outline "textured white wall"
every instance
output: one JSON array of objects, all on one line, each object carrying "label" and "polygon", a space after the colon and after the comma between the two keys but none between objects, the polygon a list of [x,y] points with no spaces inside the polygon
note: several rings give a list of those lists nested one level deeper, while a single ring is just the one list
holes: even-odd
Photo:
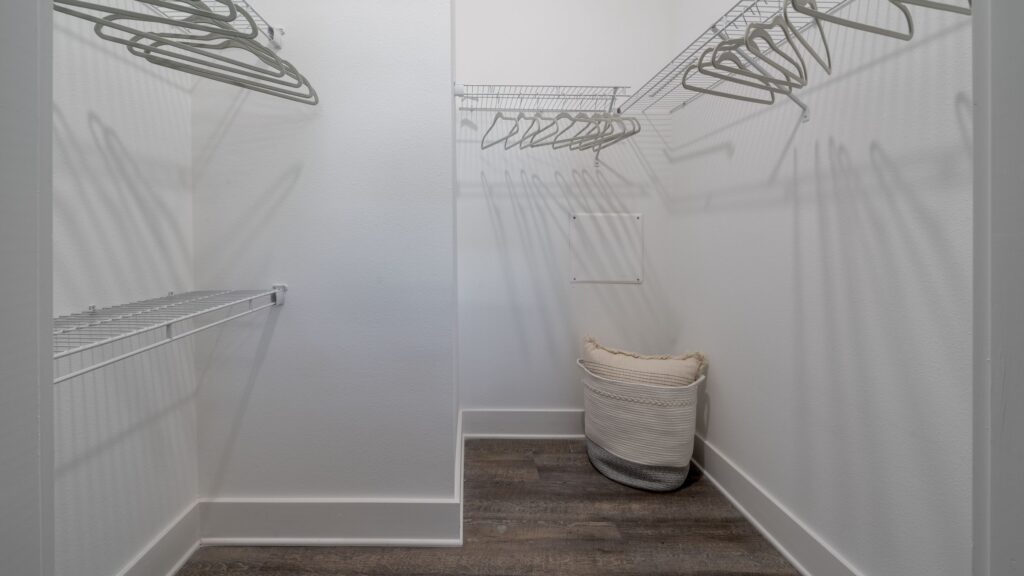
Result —
[{"label": "textured white wall", "polygon": [[[138,60],[121,47],[99,40],[88,23],[58,13],[54,19],[54,261],[54,305],[58,315],[80,311],[92,304],[102,307],[188,290],[192,285],[192,226],[190,101],[191,79]],[[64,576],[107,576],[121,571],[141,550],[192,505],[198,492],[195,385],[191,343],[176,343],[56,387],[56,462],[57,574]],[[82,362],[74,357],[63,364]]]},{"label": "textured white wall", "polygon": [[[675,271],[655,263],[670,261],[676,249],[671,242],[672,223],[664,202],[672,192],[670,166],[665,152],[672,129],[668,121],[646,119],[643,134],[602,154],[603,166],[595,169],[593,154],[553,150],[505,151],[500,147],[480,151],[480,140],[494,118],[492,113],[461,113],[457,116],[460,400],[465,409],[582,409],[582,396],[576,362],[583,337],[589,334],[613,345],[660,352],[679,351],[678,315],[682,295],[670,285]],[[466,84],[487,84],[623,85],[638,88],[727,6],[705,3],[684,8],[677,0],[533,0],[511,3],[506,0],[457,0],[455,7],[457,81]],[[642,286],[570,284],[569,215],[574,212],[644,213],[646,257],[645,281]]]},{"label": "textured white wall", "polygon": [[455,0],[455,19],[456,81],[466,84],[619,85],[637,88],[666,63],[670,55],[682,49],[690,28],[695,36],[725,9],[715,6],[719,1],[696,3],[688,9],[685,19],[679,16],[680,0],[523,0],[513,3],[503,0]]},{"label": "textured white wall", "polygon": [[0,294],[0,421],[0,574],[14,576],[51,576],[53,550],[52,487],[52,377],[50,349],[51,288],[50,261],[51,257],[50,218],[52,196],[50,170],[51,25],[49,4],[30,0],[6,0],[0,4]]},{"label": "textured white wall", "polygon": [[201,84],[194,97],[195,232],[197,284],[202,287],[268,287],[279,280],[291,284],[287,305],[272,314],[228,327],[203,339],[199,346],[202,494],[212,497],[299,497],[450,498],[454,492],[455,421],[454,402],[454,294],[451,83],[451,21],[449,0],[307,1],[263,0],[259,9],[288,32],[285,54],[319,89],[323,102],[316,109],[221,85]]},{"label": "textured white wall", "polygon": [[[799,124],[799,109],[787,101],[770,108],[705,97],[675,117],[675,187],[668,205],[677,219],[674,260],[661,264],[686,270],[680,331],[686,344],[706,350],[712,362],[701,435],[863,575],[962,575],[970,573],[971,527],[972,107],[970,18],[914,8],[918,34],[909,44],[828,25],[837,68],[830,79],[817,72],[803,95],[812,108],[810,124]],[[879,3],[854,1],[846,13],[865,19]]]}]

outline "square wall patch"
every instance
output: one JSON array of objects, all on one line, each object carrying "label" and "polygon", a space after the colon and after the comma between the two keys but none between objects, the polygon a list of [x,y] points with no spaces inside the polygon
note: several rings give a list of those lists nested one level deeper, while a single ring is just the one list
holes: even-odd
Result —
[{"label": "square wall patch", "polygon": [[572,259],[571,268],[571,283],[639,284],[643,282],[644,243],[642,214],[608,214],[580,213],[571,215],[570,238]]}]

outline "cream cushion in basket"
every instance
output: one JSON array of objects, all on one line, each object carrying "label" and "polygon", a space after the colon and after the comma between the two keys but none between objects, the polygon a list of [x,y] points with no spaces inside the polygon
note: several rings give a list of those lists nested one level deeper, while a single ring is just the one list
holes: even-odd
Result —
[{"label": "cream cushion in basket", "polygon": [[674,356],[667,355],[659,356],[648,356],[604,347],[589,337],[584,340],[583,362],[594,375],[610,380],[633,384],[646,384],[666,386],[690,386],[704,374],[706,367],[705,357],[699,353]]}]

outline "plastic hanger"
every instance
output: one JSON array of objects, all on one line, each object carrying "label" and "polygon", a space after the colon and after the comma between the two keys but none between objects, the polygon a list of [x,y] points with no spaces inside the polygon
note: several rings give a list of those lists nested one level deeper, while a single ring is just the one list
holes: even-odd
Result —
[{"label": "plastic hanger", "polygon": [[[617,115],[610,115],[608,121],[611,125],[612,129],[609,135],[594,143],[588,146],[587,149],[594,148],[600,151],[615,145],[639,134],[642,128],[638,120],[632,117],[625,117]],[[615,129],[616,124],[622,130],[617,132]]]},{"label": "plastic hanger", "polygon": [[589,118],[590,125],[576,135],[568,147],[571,150],[577,151],[589,149],[603,138],[606,138],[609,134],[609,127],[614,134],[614,125],[611,125],[606,115],[593,114]]},{"label": "plastic hanger", "polygon": [[[222,36],[253,40],[259,36],[259,29],[254,20],[247,12],[232,5],[231,13],[234,17],[229,21],[218,18],[211,18],[212,12],[197,13],[185,19],[177,19],[159,16],[155,14],[138,12],[94,3],[81,0],[53,0],[55,11],[97,23],[101,17],[83,10],[118,16],[120,19],[166,25],[175,29],[180,28],[192,29]],[[161,0],[138,0],[145,3],[191,13],[196,12],[196,9],[165,2]],[[248,31],[240,31],[228,23],[237,21],[239,14],[244,17],[248,25]]]},{"label": "plastic hanger", "polygon": [[[126,46],[130,53],[157,65],[297,102],[314,105],[319,102],[319,97],[312,85],[289,63],[255,40],[260,32],[253,18],[245,10],[232,6],[227,16],[217,17],[199,0],[139,0],[148,4],[178,10],[191,15],[183,19],[167,18],[94,4],[80,0],[54,0],[54,11],[77,17],[94,23],[97,35],[106,40]],[[131,24],[142,22],[169,26],[173,32],[142,31]],[[239,32],[227,19],[238,20],[241,15],[251,32]],[[246,61],[225,56],[233,50],[246,54]],[[253,55],[262,66],[249,63]],[[223,4],[230,0],[213,0]]]},{"label": "plastic hanger", "polygon": [[[578,137],[593,126],[593,123],[588,115],[584,113],[580,113],[572,118],[572,123],[566,128],[559,133],[551,143],[552,148],[556,150],[571,147]],[[578,123],[584,123],[583,127],[567,139],[563,139],[562,136],[572,131]]]},{"label": "plastic hanger", "polygon": [[[739,84],[745,86],[754,86],[753,82],[742,81],[726,76],[711,75],[701,70],[700,64],[691,64],[684,72],[682,76],[682,86],[688,90],[696,92],[735,100],[769,105],[774,104],[776,91],[765,81],[756,87],[767,92],[767,98],[761,98],[722,91],[713,87],[718,82],[712,82],[710,86],[706,87],[691,84],[690,80],[698,74],[704,75],[716,80],[721,80],[725,83]],[[713,52],[715,48],[713,47],[706,50],[701,59]]]},{"label": "plastic hanger", "polygon": [[528,118],[524,112],[520,112],[515,121],[515,126],[512,133],[510,134],[509,138],[504,141],[504,149],[507,151],[521,144],[522,140],[517,141],[511,138],[520,132],[520,123],[524,120]]},{"label": "plastic hanger", "polygon": [[[96,31],[99,36],[109,41],[125,45],[133,55],[144,58],[151,63],[206,78],[295,101],[313,105],[319,103],[319,96],[307,80],[290,64],[279,57],[271,50],[254,41],[235,38],[220,38],[213,34],[195,35],[183,33],[143,33],[117,22],[127,17],[111,15],[97,21]],[[218,54],[226,49],[238,49],[264,63],[262,67]],[[109,33],[108,28],[134,35],[126,39]]]},{"label": "plastic hanger", "polygon": [[[550,123],[549,125],[539,130],[529,142],[528,147],[535,148],[550,146],[554,139],[562,132],[559,123],[563,120],[572,120],[572,115],[566,112],[558,114]],[[544,134],[543,138],[540,134]]]},{"label": "plastic hanger", "polygon": [[705,49],[697,63],[697,67],[700,73],[716,79],[757,89],[766,89],[772,93],[788,95],[792,93],[792,86],[786,83],[777,83],[775,78],[769,75],[762,69],[752,73],[747,67],[753,62],[752,57],[743,52],[747,49],[745,39],[726,40],[715,46]]},{"label": "plastic hanger", "polygon": [[604,114],[596,117],[592,116],[592,120],[594,120],[594,126],[582,137],[576,143],[575,150],[584,151],[594,149],[601,150],[603,146],[619,135],[619,128],[625,125],[613,115],[609,114]]},{"label": "plastic hanger", "polygon": [[[172,44],[165,40],[146,43],[134,37],[135,44],[127,48],[133,55],[144,58],[153,64],[166,65],[173,64],[176,69],[183,70],[182,66],[198,66],[212,74],[219,73],[235,74],[241,77],[229,76],[233,80],[244,80],[245,77],[287,88],[301,88],[305,82],[303,77],[287,62],[278,58],[269,50],[261,50],[260,46],[248,46],[236,40],[228,40],[216,44],[204,45],[184,42],[183,45],[200,49],[206,58],[197,58],[183,54],[167,55],[163,50],[156,52],[164,46],[180,47],[178,43]],[[266,66],[264,68],[244,63],[235,63],[243,68],[236,68],[210,61],[210,58],[220,57],[214,51],[228,50],[240,49],[252,54]],[[223,61],[233,61],[229,57]]]},{"label": "plastic hanger", "polygon": [[599,152],[631,137],[635,134],[627,124],[627,120],[615,115],[610,115],[605,120],[605,129],[598,140],[593,141],[581,146],[581,150],[587,150],[594,149]]},{"label": "plastic hanger", "polygon": [[208,0],[224,6],[227,10],[227,14],[219,14],[211,10],[205,3],[200,0],[136,0],[143,3],[196,16],[201,16],[213,20],[217,20],[225,22],[231,22],[235,20],[237,16],[237,10],[232,0]]},{"label": "plastic hanger", "polygon": [[968,6],[956,5],[943,2],[939,2],[934,0],[899,0],[904,4],[919,6],[944,11],[965,15],[971,15],[973,11],[973,0],[968,0]]},{"label": "plastic hanger", "polygon": [[814,0],[792,0],[793,7],[799,12],[807,16],[842,26],[862,31],[908,41],[914,37],[914,23],[909,10],[904,4],[905,0],[886,0],[901,11],[907,23],[907,32],[902,32],[839,17],[824,11],[819,10],[815,4]]},{"label": "plastic hanger", "polygon": [[161,40],[129,46],[130,52],[154,64],[209,79],[298,102],[315,105],[319,102],[319,96],[308,80],[297,71],[294,66],[278,57],[270,50],[254,42],[249,41],[247,46],[235,46],[246,41],[232,40],[215,45],[213,49],[242,48],[264,63],[268,69],[258,69],[254,72],[241,69],[234,69],[211,61],[172,52],[172,57],[165,56],[164,45],[171,45],[177,48],[192,48],[187,44],[178,44],[171,40]]},{"label": "plastic hanger", "polygon": [[514,120],[513,118],[507,117],[501,112],[497,112],[489,129],[485,133],[481,142],[481,150],[485,150],[493,147],[499,144],[502,144],[514,136],[519,130],[518,122],[516,122],[507,135],[488,144],[487,141],[488,136],[494,131],[499,121],[504,120]]},{"label": "plastic hanger", "polygon": [[[182,66],[203,66],[211,74],[236,74],[296,88],[303,84],[292,69],[272,51],[255,41],[232,38],[221,38],[210,34],[199,36],[177,33],[155,33],[141,32],[119,23],[124,17],[112,15],[101,19],[96,26],[96,33],[103,39],[126,46],[133,55],[144,58],[155,64],[164,65],[181,62],[188,62]],[[266,66],[262,67],[217,53],[228,49],[237,49],[254,56]],[[127,39],[109,33],[108,28],[132,35]],[[280,80],[289,76],[294,78],[290,82]],[[243,80],[235,77],[226,77],[232,80]],[[186,70],[176,65],[175,69]]]},{"label": "plastic hanger", "polygon": [[[793,25],[790,16],[790,8],[795,0],[786,0],[783,11],[783,15],[793,35],[811,57],[825,70],[826,74],[831,75],[832,71],[832,58],[829,45],[820,19],[816,18],[812,18],[814,24],[817,28],[824,48],[824,58],[818,51],[813,48],[797,27]],[[806,0],[816,11],[817,7],[815,0]]]},{"label": "plastic hanger", "polygon": [[[766,22],[749,24],[746,35],[746,45],[749,51],[783,75],[784,80],[772,79],[773,83],[783,84],[795,88],[801,88],[806,86],[808,82],[806,64],[799,50],[794,42],[791,28],[783,16],[779,15]],[[781,29],[786,43],[793,52],[795,57],[784,51],[771,35],[771,29]],[[781,65],[775,58],[779,58],[789,66]],[[768,52],[761,49],[762,44],[768,47]]]},{"label": "plastic hanger", "polygon": [[775,93],[787,95],[791,94],[794,89],[804,85],[794,81],[785,74],[780,78],[770,74],[763,67],[754,65],[754,59],[760,56],[746,54],[749,50],[745,39],[735,39],[722,42],[713,49],[710,58],[701,59],[698,66],[703,74],[756,88],[762,88],[767,82],[768,89]]},{"label": "plastic hanger", "polygon": [[513,145],[523,149],[526,147],[528,141],[531,140],[536,133],[542,119],[541,113],[536,113],[531,119],[531,121],[523,135],[523,137]]}]

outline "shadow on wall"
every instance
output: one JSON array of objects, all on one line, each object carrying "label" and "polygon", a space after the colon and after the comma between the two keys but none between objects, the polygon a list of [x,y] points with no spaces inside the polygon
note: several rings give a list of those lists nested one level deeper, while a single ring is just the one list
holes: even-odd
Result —
[{"label": "shadow on wall", "polygon": [[276,180],[272,181],[261,191],[254,191],[245,204],[238,207],[214,232],[218,234],[215,245],[220,246],[215,259],[209,256],[213,270],[224,270],[235,269],[244,260],[247,276],[263,278],[273,274],[272,260],[253,253],[253,242],[267,235],[278,211],[284,207],[300,184],[304,166],[299,163],[286,168]]},{"label": "shadow on wall", "polygon": [[[231,466],[239,437],[245,425],[247,412],[268,355],[282,310],[276,307],[270,309],[266,318],[254,317],[235,324],[225,324],[203,335],[199,342],[196,366],[197,380],[203,394],[218,398],[217,405],[225,407],[218,415],[215,425],[218,430],[216,446],[203,446],[204,451],[217,456],[203,459],[204,463],[212,461],[216,462],[215,469],[201,469],[200,496],[209,497],[218,495],[223,485],[226,472]],[[247,371],[225,371],[226,363],[247,368]],[[213,436],[204,431],[200,433],[204,441]],[[222,316],[227,317],[236,312],[227,311]],[[240,357],[245,358],[246,362],[235,362]],[[233,362],[224,362],[224,358],[230,358]],[[211,387],[218,387],[216,391],[207,389]]]},{"label": "shadow on wall", "polygon": [[[62,384],[55,389],[55,501],[57,516],[57,575],[108,574],[119,570],[194,500],[196,491],[196,411],[192,347],[188,342],[177,342]],[[57,373],[64,373],[160,339],[160,333],[133,338],[59,361]],[[109,548],[109,542],[118,542],[118,548]]]},{"label": "shadow on wall", "polygon": [[[874,535],[862,543],[856,557],[886,558],[889,573],[921,573],[890,544],[898,541],[909,517],[927,527],[944,527],[922,534],[914,553],[942,559],[964,549],[967,534],[969,472],[959,473],[969,458],[972,149],[969,19],[921,10],[917,38],[906,43],[833,26],[826,28],[838,67],[830,78],[815,68],[808,88],[799,94],[810,104],[811,123],[799,124],[799,108],[785,100],[769,108],[703,96],[674,117],[679,143],[667,152],[677,186],[661,200],[681,223],[676,240],[693,266],[692,297],[702,304],[686,310],[683,340],[707,348],[713,371],[700,400],[698,434],[709,439],[760,481],[769,492],[832,543],[838,531]],[[782,468],[767,461],[769,455],[786,458]],[[921,478],[929,478],[927,492],[919,491]]]},{"label": "shadow on wall", "polygon": [[[191,242],[180,225],[182,192],[168,189],[166,181],[158,188],[152,181],[154,169],[167,176],[180,168],[172,162],[160,165],[160,159],[146,158],[147,166],[140,165],[140,154],[129,149],[118,133],[94,113],[89,113],[86,124],[89,140],[85,142],[58,105],[54,107],[55,181],[54,225],[57,230],[55,256],[55,285],[64,288],[87,286],[89,294],[117,294],[129,286],[138,287],[128,292],[140,298],[154,294],[143,294],[141,287],[159,285],[172,289],[187,288],[183,281],[191,267]],[[188,190],[187,176],[181,175],[181,190]]]},{"label": "shadow on wall", "polygon": [[[582,407],[578,370],[575,364],[584,335],[592,335],[611,345],[654,352],[675,352],[679,329],[672,283],[658,266],[645,266],[643,285],[572,284],[571,217],[574,213],[645,214],[647,264],[668,257],[661,254],[672,247],[658,240],[668,226],[660,199],[667,185],[666,138],[670,128],[666,118],[642,118],[645,130],[636,138],[602,152],[600,167],[594,167],[594,153],[547,149],[505,150],[500,146],[481,151],[480,141],[491,122],[491,113],[463,112],[457,123],[457,193],[459,252],[460,360],[463,382],[490,382],[464,386],[464,396],[473,407]],[[598,256],[606,264],[627,257],[621,230],[609,228]],[[497,367],[489,360],[499,348],[518,361]]]},{"label": "shadow on wall", "polygon": [[[831,77],[812,65],[809,86],[798,95],[811,105],[809,125],[800,121],[800,108],[782,96],[771,107],[703,96],[675,115],[677,142],[666,147],[665,154],[680,185],[665,194],[664,203],[675,211],[685,212],[717,203],[717,207],[763,205],[787,200],[784,196],[773,196],[764,192],[793,187],[796,180],[811,177],[807,170],[786,173],[790,181],[780,182],[787,159],[796,158],[795,143],[806,140],[808,133],[821,134],[816,125],[834,125],[854,114],[877,121],[884,120],[881,116],[915,116],[915,99],[935,94],[920,89],[917,95],[884,101],[890,90],[929,83],[948,86],[952,70],[928,77],[937,62],[945,58],[951,40],[970,33],[970,19],[953,17],[951,23],[930,34],[921,29],[912,41],[905,43],[883,38],[873,38],[865,33],[829,26],[830,41],[837,60],[864,58],[861,63],[847,69],[837,68]],[[967,141],[971,139],[972,112],[968,94],[959,91],[956,96],[957,119]],[[686,175],[703,174],[729,174],[736,171],[737,156],[744,163],[743,172],[763,179],[737,183],[735,178],[698,179],[696,185]],[[692,124],[685,117],[699,113],[703,120]],[[958,148],[944,151],[951,156],[960,155]],[[845,44],[858,45],[851,56]]]}]

